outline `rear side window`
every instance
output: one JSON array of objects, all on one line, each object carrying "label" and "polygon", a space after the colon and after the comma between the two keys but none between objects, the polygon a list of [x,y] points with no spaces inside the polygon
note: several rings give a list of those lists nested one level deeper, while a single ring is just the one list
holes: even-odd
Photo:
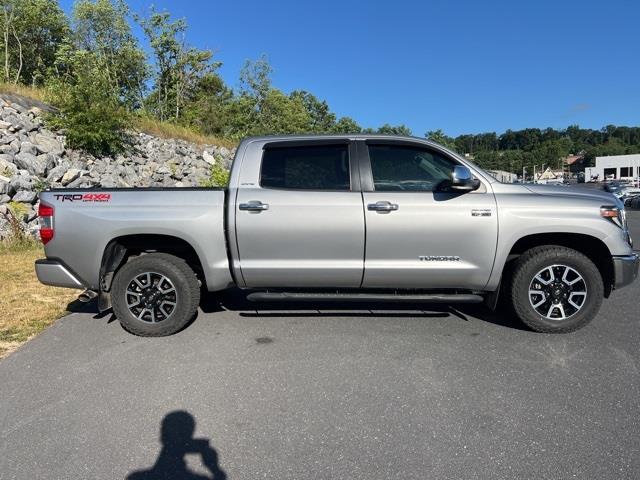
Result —
[{"label": "rear side window", "polygon": [[417,147],[398,145],[368,145],[375,191],[435,191],[439,184],[450,179],[456,163],[442,156],[435,152]]},{"label": "rear side window", "polygon": [[286,147],[280,147],[265,150],[263,155],[260,178],[260,186],[268,188],[312,190],[350,190],[350,182],[348,144],[340,145],[325,145]]}]

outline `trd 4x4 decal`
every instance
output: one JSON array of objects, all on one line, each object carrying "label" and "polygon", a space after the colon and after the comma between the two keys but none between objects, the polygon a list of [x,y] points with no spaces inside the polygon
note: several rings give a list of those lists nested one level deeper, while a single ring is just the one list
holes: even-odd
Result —
[{"label": "trd 4x4 decal", "polygon": [[71,202],[109,202],[111,198],[111,193],[86,193],[84,194],[54,194],[54,198],[62,202],[68,201]]}]

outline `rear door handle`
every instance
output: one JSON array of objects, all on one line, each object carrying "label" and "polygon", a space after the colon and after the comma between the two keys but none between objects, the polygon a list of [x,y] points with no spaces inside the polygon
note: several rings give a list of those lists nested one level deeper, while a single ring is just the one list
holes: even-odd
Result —
[{"label": "rear door handle", "polygon": [[373,211],[384,213],[388,213],[389,212],[398,210],[399,206],[390,202],[386,201],[378,201],[378,202],[366,205],[368,210]]},{"label": "rear door handle", "polygon": [[248,202],[239,204],[239,210],[258,212],[266,210],[268,210],[269,206],[268,204],[265,204],[260,201],[250,201]]}]

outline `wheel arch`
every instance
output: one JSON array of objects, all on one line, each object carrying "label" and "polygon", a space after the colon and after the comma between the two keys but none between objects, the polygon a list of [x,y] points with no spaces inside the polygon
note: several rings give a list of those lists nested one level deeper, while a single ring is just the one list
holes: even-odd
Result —
[{"label": "wheel arch", "polygon": [[503,275],[511,269],[516,259],[525,252],[535,247],[547,245],[556,245],[566,247],[577,251],[583,254],[595,264],[602,276],[604,287],[605,298],[609,296],[612,290],[615,279],[613,262],[611,252],[605,243],[600,239],[591,235],[578,233],[566,233],[554,232],[552,233],[540,233],[527,235],[517,240],[512,246],[507,257],[503,270]]},{"label": "wheel arch", "polygon": [[183,239],[175,236],[163,234],[128,234],[111,239],[104,248],[100,266],[99,286],[101,292],[110,292],[114,274],[132,257],[152,252],[167,253],[183,259],[192,269],[206,288],[206,277],[201,260],[196,250],[190,243]]}]

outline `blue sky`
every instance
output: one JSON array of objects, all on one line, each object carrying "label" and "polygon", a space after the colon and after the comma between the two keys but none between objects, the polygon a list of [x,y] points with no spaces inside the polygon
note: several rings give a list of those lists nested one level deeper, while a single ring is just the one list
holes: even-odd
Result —
[{"label": "blue sky", "polygon": [[[305,89],[326,100],[337,114],[350,116],[366,127],[376,127],[384,123],[407,124],[416,136],[439,127],[450,135],[532,127],[564,127],[573,124],[596,129],[608,124],[640,126],[640,2],[631,0],[565,0],[495,1],[397,0],[392,2],[317,0],[250,1],[234,0],[158,0],[154,1],[128,0],[135,13],[145,13],[151,3],[189,21],[188,42],[196,47],[213,49],[223,66],[219,73],[234,87],[244,61],[266,54],[274,69],[273,84],[282,90]],[[62,0],[63,7],[69,11],[73,0]]]}]

